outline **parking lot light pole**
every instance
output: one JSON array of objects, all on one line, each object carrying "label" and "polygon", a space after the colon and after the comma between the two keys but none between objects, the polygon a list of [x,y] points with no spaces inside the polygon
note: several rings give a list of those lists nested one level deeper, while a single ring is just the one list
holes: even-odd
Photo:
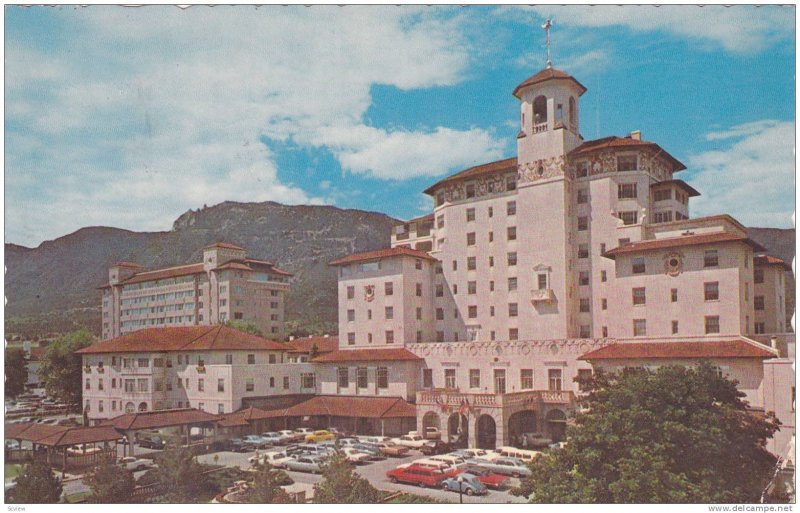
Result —
[{"label": "parking lot light pole", "polygon": [[463,505],[463,484],[464,480],[463,476],[457,476],[457,481],[459,485],[459,503]]}]

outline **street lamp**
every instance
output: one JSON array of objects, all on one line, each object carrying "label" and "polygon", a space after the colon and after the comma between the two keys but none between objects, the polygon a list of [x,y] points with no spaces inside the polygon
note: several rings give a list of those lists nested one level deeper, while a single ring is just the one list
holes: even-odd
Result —
[{"label": "street lamp", "polygon": [[460,475],[457,477],[457,481],[459,485],[459,503],[463,505],[463,484],[464,480],[463,476]]}]

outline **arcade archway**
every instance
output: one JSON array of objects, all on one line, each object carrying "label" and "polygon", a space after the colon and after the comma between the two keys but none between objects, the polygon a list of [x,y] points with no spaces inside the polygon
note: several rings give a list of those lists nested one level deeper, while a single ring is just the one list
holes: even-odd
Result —
[{"label": "arcade archway", "polygon": [[448,441],[457,447],[464,448],[468,447],[469,431],[468,419],[465,415],[458,413],[452,413],[448,419],[448,431],[450,439]]},{"label": "arcade archway", "polygon": [[441,421],[439,416],[437,413],[429,411],[425,413],[422,419],[422,431],[421,435],[426,437],[430,427],[431,428],[435,428],[437,432],[441,433]]},{"label": "arcade archway", "polygon": [[553,442],[561,442],[564,438],[566,428],[567,418],[566,414],[562,410],[554,409],[548,412],[546,416],[548,430]]},{"label": "arcade archway", "polygon": [[531,438],[533,434],[537,432],[537,421],[536,412],[531,410],[525,410],[512,414],[509,418],[508,422],[509,428],[509,440],[512,446],[520,448],[527,448],[531,446]]},{"label": "arcade archway", "polygon": [[477,447],[483,449],[496,449],[496,424],[494,418],[489,415],[483,414],[476,420]]}]

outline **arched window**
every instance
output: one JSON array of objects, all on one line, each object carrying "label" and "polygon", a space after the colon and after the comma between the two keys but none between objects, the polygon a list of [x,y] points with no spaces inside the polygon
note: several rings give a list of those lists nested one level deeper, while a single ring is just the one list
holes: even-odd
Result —
[{"label": "arched window", "polygon": [[141,412],[146,412],[148,409],[147,404],[146,402],[142,402],[139,404],[138,411]]},{"label": "arched window", "polygon": [[135,409],[134,403],[131,402],[127,402],[125,406],[125,413],[134,413]]},{"label": "arched window", "polygon": [[574,97],[569,97],[568,113],[569,123],[571,127],[575,128],[577,124],[576,121],[576,103]]},{"label": "arched window", "polygon": [[543,96],[539,96],[534,99],[533,108],[534,124],[536,125],[547,122],[547,99]]}]

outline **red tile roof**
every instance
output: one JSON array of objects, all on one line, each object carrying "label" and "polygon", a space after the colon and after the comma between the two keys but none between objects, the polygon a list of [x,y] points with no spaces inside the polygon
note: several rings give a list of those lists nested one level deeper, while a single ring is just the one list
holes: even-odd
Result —
[{"label": "red tile roof", "polygon": [[137,273],[127,279],[120,282],[123,284],[131,284],[149,281],[205,273],[203,263],[197,263],[195,264],[190,264],[150,271],[146,271]]},{"label": "red tile roof", "polygon": [[20,423],[18,424],[5,424],[5,432],[4,437],[7,439],[17,439],[26,441],[37,442],[42,439],[53,436],[68,430],[72,428],[66,426],[48,425],[33,423]]},{"label": "red tile roof", "polygon": [[412,249],[404,246],[384,249],[354,254],[340,258],[329,263],[332,266],[344,265],[356,262],[360,262],[398,256],[406,256],[436,261],[436,259],[424,251]]},{"label": "red tile roof", "polygon": [[137,263],[129,262],[121,261],[123,262],[118,262],[113,265],[115,266],[128,267],[132,267],[143,268],[145,267]]},{"label": "red tile roof", "polygon": [[423,359],[405,348],[371,348],[369,349],[344,349],[335,351],[318,357],[312,361],[316,363],[358,361],[412,361]]},{"label": "red tile roof", "polygon": [[729,232],[717,232],[704,234],[688,235],[658,239],[653,239],[629,243],[619,247],[607,251],[603,256],[613,259],[616,255],[634,253],[669,248],[729,242],[742,242],[748,244],[756,250],[764,250],[761,246],[745,236]]},{"label": "red tile roof", "polygon": [[545,68],[522,82],[515,88],[512,94],[519,99],[519,91],[525,87],[550,80],[571,80],[580,87],[581,91],[578,95],[582,95],[587,89],[573,77],[567,73],[553,68]]},{"label": "red tile roof", "polygon": [[270,418],[283,417],[283,410],[276,410],[268,411],[253,407],[248,407],[238,411],[223,415],[219,423],[220,426],[227,427],[244,426],[248,425],[251,420],[258,420]]},{"label": "red tile roof", "polygon": [[230,243],[224,242],[216,242],[218,243],[211,244],[205,247],[204,249],[212,248],[214,247],[226,249],[240,250],[244,250],[244,248],[238,246]]},{"label": "red tile roof", "polygon": [[308,400],[283,410],[273,410],[282,414],[276,416],[338,416],[374,418],[416,417],[416,410],[414,406],[403,399],[398,397],[383,397],[327,395],[325,396],[316,396]]},{"label": "red tile roof", "polygon": [[430,223],[434,222],[434,214],[426,214],[428,215],[421,216],[404,221],[398,220],[394,225],[406,225],[418,223],[425,223],[430,222]]},{"label": "red tile roof", "polygon": [[624,137],[611,136],[585,142],[570,152],[568,156],[572,157],[606,149],[645,147],[650,147],[658,151],[657,155],[662,155],[673,164],[673,172],[684,170],[686,166],[660,147],[658,144],[648,141]]},{"label": "red tile roof", "polygon": [[472,167],[445,178],[425,189],[424,193],[433,195],[435,189],[445,184],[461,180],[474,178],[485,175],[498,173],[499,174],[504,174],[512,171],[516,173],[517,169],[517,157],[505,159]]},{"label": "red tile roof", "polygon": [[149,352],[239,350],[257,350],[286,351],[287,347],[283,344],[224,325],[214,326],[205,326],[150,328],[143,329],[108,340],[99,342],[76,352],[80,354],[120,353],[129,352]]},{"label": "red tile roof", "polygon": [[665,180],[651,184],[651,188],[668,185],[676,185],[683,189],[691,197],[701,196],[700,192],[699,192],[684,181],[679,179],[672,179],[670,180]]},{"label": "red tile roof", "polygon": [[101,426],[83,427],[74,427],[64,431],[37,440],[37,444],[39,444],[56,447],[61,447],[81,444],[114,441],[119,440],[124,436],[112,426]]},{"label": "red tile roof", "polygon": [[792,270],[791,266],[781,259],[770,255],[760,255],[755,257],[754,258],[754,264],[758,266],[771,265],[777,265],[782,266],[786,270],[790,271]]},{"label": "red tile roof", "polygon": [[290,352],[293,353],[309,353],[314,345],[316,344],[318,353],[328,353],[337,350],[339,345],[338,337],[333,337],[315,336],[313,337],[297,338],[286,343],[287,346],[291,347]]},{"label": "red tile roof", "polygon": [[212,422],[217,422],[221,417],[193,408],[162,410],[147,412],[125,414],[102,422],[102,426],[112,426],[121,431],[132,430],[147,429],[204,423]]},{"label": "red tile roof", "polygon": [[642,342],[614,343],[586,353],[579,357],[580,360],[648,359],[672,359],[733,358],[773,358],[777,356],[777,352],[764,345],[739,339],[732,340],[710,341],[670,342]]}]

